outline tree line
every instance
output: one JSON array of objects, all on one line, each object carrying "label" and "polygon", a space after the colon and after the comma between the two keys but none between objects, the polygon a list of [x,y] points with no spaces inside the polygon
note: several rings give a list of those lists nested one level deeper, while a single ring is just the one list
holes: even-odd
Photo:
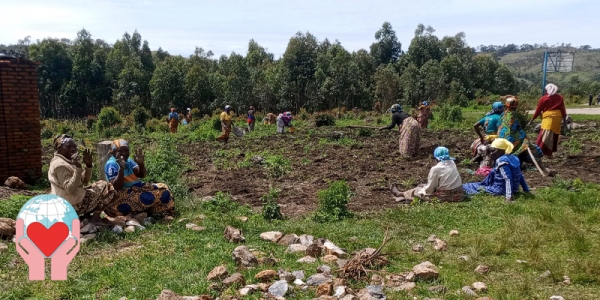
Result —
[{"label": "tree line", "polygon": [[123,114],[130,114],[136,107],[144,107],[154,116],[164,115],[172,107],[182,108],[193,107],[206,114],[229,104],[237,111],[244,111],[250,104],[262,111],[299,111],[302,107],[308,111],[328,110],[339,107],[371,109],[376,101],[386,108],[395,102],[413,106],[424,100],[434,100],[439,104],[465,105],[468,101],[484,95],[516,93],[525,87],[505,65],[500,64],[493,55],[478,53],[466,43],[464,33],[441,37],[436,36],[433,28],[419,24],[405,52],[390,23],[385,22],[375,34],[375,40],[368,49],[349,52],[338,41],[320,40],[309,32],[299,32],[291,37],[282,58],[277,59],[254,40],[249,41],[246,56],[237,53],[217,58],[211,52],[198,47],[190,57],[170,54],[161,48],[152,52],[149,45],[136,30],[132,35],[127,33],[113,44],[97,39],[84,29],[78,32],[75,40],[48,38],[32,43],[27,38],[5,48],[19,52],[40,64],[38,71],[41,114],[45,118],[78,118],[97,114],[103,106],[114,106]]}]

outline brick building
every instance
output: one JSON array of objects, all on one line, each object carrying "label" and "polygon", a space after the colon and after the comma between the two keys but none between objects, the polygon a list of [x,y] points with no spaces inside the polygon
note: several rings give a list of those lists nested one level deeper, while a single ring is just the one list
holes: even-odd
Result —
[{"label": "brick building", "polygon": [[16,176],[27,182],[31,183],[42,176],[42,158],[40,114],[37,71],[37,63],[25,59],[8,56],[0,53],[0,186],[9,176]]}]

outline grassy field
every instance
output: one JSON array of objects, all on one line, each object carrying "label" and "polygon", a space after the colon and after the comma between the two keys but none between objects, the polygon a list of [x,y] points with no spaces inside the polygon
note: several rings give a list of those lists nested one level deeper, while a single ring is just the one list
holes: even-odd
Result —
[{"label": "grassy field", "polygon": [[[448,288],[445,294],[436,296],[445,299],[472,299],[459,291],[462,287],[478,281],[487,283],[489,291],[479,295],[500,299],[548,299],[553,295],[560,295],[568,299],[600,299],[600,261],[597,256],[600,251],[600,186],[575,179],[555,178],[551,187],[537,188],[530,194],[519,194],[514,204],[506,204],[503,198],[479,196],[458,204],[419,203],[366,213],[358,213],[352,218],[336,222],[316,223],[311,215],[297,216],[285,220],[265,221],[260,213],[232,201],[225,195],[216,201],[204,202],[185,187],[193,179],[182,175],[181,170],[192,169],[193,163],[166,147],[172,143],[214,143],[209,136],[183,130],[174,138],[162,133],[153,133],[141,137],[131,134],[125,136],[147,146],[149,171],[162,174],[152,179],[164,181],[175,187],[178,214],[174,223],[158,223],[136,233],[116,235],[105,230],[84,245],[69,267],[69,280],[62,282],[31,282],[27,280],[27,266],[17,254],[13,244],[9,242],[9,249],[0,255],[0,299],[137,299],[155,299],[163,289],[170,289],[181,295],[220,294],[211,288],[205,277],[215,266],[225,264],[230,274],[238,271],[243,274],[248,284],[257,282],[253,275],[265,269],[303,270],[310,277],[323,262],[304,264],[295,262],[304,255],[285,252],[286,247],[261,240],[259,236],[261,232],[274,230],[326,238],[350,252],[368,247],[378,248],[387,228],[393,239],[383,249],[392,263],[380,271],[399,273],[411,270],[414,265],[428,260],[440,268],[440,277],[434,281],[420,281],[411,293],[386,291],[388,299],[421,299],[434,296],[426,288],[442,284]],[[247,247],[281,259],[275,267],[259,266],[253,269],[237,269],[231,258],[231,252],[238,245],[227,242],[222,235],[227,225],[243,229]],[[0,201],[0,217],[14,218],[28,197],[15,196]],[[481,115],[481,111],[464,112],[466,120],[454,126],[456,130],[470,130],[471,126]],[[448,251],[436,251],[426,240],[432,233],[448,243]],[[314,289],[307,291],[295,290],[287,295],[287,299],[313,299],[316,293]],[[244,138],[251,140],[275,134],[259,125],[258,130]],[[305,122],[297,122],[302,134],[297,135],[300,141],[317,130],[308,128]],[[188,221],[207,228],[201,232],[187,230],[185,226]],[[484,276],[473,271],[480,264],[490,266],[490,272]],[[366,124],[361,120],[348,119],[336,125]],[[358,291],[369,283],[352,281],[349,285]],[[414,244],[422,244],[426,249],[419,253],[410,250]],[[224,289],[223,295],[235,295],[236,288]],[[389,115],[376,122],[383,126],[389,122]],[[562,284],[564,275],[570,277],[571,285]],[[449,236],[449,230],[459,230],[459,236]],[[260,299],[260,293],[254,293],[246,299]],[[575,120],[582,121],[591,116],[575,116]],[[240,215],[248,217],[247,223],[239,220]],[[286,203],[286,198],[277,200],[281,205]],[[42,181],[36,188],[47,188]],[[550,276],[539,276],[549,270]],[[179,223],[183,217],[190,220]],[[468,260],[458,259],[467,255]],[[208,124],[198,128],[210,128]]]}]

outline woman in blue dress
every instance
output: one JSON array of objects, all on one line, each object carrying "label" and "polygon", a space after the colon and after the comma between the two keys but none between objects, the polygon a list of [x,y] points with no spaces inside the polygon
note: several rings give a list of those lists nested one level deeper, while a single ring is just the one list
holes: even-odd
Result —
[{"label": "woman in blue dress", "polygon": [[521,185],[525,192],[529,192],[529,188],[521,171],[520,162],[517,156],[510,154],[514,147],[510,141],[497,137],[491,145],[492,158],[495,162],[494,167],[482,182],[468,183],[462,185],[467,195],[474,195],[483,192],[493,195],[499,196],[504,195],[507,202],[512,202],[514,194],[518,192]]}]

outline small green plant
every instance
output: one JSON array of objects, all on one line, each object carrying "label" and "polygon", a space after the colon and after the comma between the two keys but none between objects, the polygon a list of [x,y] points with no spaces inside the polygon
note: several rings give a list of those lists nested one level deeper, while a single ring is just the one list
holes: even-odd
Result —
[{"label": "small green plant", "polygon": [[240,204],[232,200],[230,193],[221,192],[217,192],[213,198],[209,201],[205,202],[204,205],[207,209],[214,212],[229,213],[237,210],[240,206]]},{"label": "small green plant", "polygon": [[191,113],[193,120],[198,121],[202,119],[202,115],[199,109],[197,108],[193,108],[191,111]]},{"label": "small green plant", "polygon": [[440,121],[450,123],[455,123],[462,122],[464,118],[463,119],[462,110],[460,106],[458,106],[442,105],[439,109],[436,115],[438,115]]},{"label": "small green plant", "polygon": [[279,155],[269,155],[264,158],[263,165],[267,172],[267,175],[272,178],[278,178],[282,176],[291,170],[290,161],[286,159]]},{"label": "small green plant", "polygon": [[268,193],[261,197],[262,203],[262,214],[264,219],[270,222],[273,220],[278,219],[280,220],[284,218],[280,210],[280,207],[276,201],[279,195],[280,190],[271,187]]},{"label": "small green plant", "polygon": [[326,126],[335,126],[335,121],[334,117],[328,114],[319,114],[315,119],[315,123],[317,127]]},{"label": "small green plant", "polygon": [[568,141],[564,142],[563,143],[563,147],[565,147],[570,155],[580,155],[582,152],[582,148],[581,144],[578,139],[569,139]]},{"label": "small green plant", "polygon": [[372,129],[364,128],[360,128],[358,132],[358,136],[367,137],[373,136],[372,135]]},{"label": "small green plant", "polygon": [[149,120],[151,116],[149,112],[144,108],[142,107],[138,107],[132,112],[133,117],[136,127],[141,128],[145,128],[146,126],[147,121]]},{"label": "small green plant", "polygon": [[352,217],[354,215],[346,208],[353,194],[348,185],[345,181],[335,181],[328,184],[328,189],[319,191],[318,196],[319,201],[317,210],[314,216],[314,220],[318,222],[340,221],[341,220]]}]

